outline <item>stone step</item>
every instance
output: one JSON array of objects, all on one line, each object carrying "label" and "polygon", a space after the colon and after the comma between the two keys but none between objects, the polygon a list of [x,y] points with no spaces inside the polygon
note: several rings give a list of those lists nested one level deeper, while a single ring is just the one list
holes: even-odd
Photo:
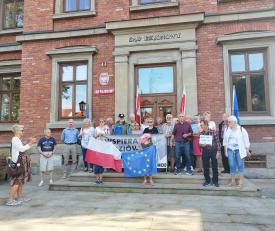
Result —
[{"label": "stone step", "polygon": [[[183,174],[175,175],[171,173],[159,173],[153,176],[154,180],[154,182],[158,183],[167,184],[202,184],[204,179],[202,174],[195,173],[194,175],[190,176]],[[111,173],[104,173],[104,181],[107,182],[112,182],[133,183],[142,183],[143,181],[143,177],[124,177],[123,174],[113,172]],[[76,182],[93,182],[95,181],[95,177],[93,173],[79,172],[71,175],[68,179],[68,180]],[[228,184],[229,180],[229,174],[224,174],[221,176],[219,176],[219,180],[220,184]]]},{"label": "stone step", "polygon": [[230,187],[226,185],[221,184],[218,188],[214,186],[204,187],[200,184],[179,184],[171,183],[167,184],[163,183],[157,183],[153,186],[148,185],[144,185],[140,183],[116,182],[105,182],[101,185],[96,184],[93,178],[90,178],[90,181],[83,182],[79,181],[72,181],[68,179],[64,179],[57,181],[53,184],[49,185],[49,190],[54,191],[80,191],[101,192],[124,193],[134,193],[157,194],[172,194],[195,195],[201,195],[224,196],[253,197],[261,197],[261,192],[253,183],[246,179],[245,178],[244,186],[242,189],[235,187]]}]

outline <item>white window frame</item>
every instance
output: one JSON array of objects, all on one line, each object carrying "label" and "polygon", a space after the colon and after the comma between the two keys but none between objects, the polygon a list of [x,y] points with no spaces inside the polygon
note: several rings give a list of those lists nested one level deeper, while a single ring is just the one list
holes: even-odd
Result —
[{"label": "white window frame", "polygon": [[179,0],[172,0],[165,2],[159,2],[144,4],[139,4],[139,0],[132,0],[131,2],[130,11],[133,12],[148,10],[153,9],[158,9],[172,7],[178,7],[179,5]]},{"label": "white window frame", "polygon": [[74,17],[81,17],[94,16],[96,15],[95,4],[95,0],[91,0],[91,5],[90,10],[85,11],[69,12],[64,12],[63,6],[65,5],[63,4],[64,0],[55,0],[55,14],[53,15],[53,19],[71,18]]},{"label": "white window frame", "polygon": [[[269,92],[269,101],[270,111],[269,115],[265,116],[258,116],[254,115],[248,116],[240,116],[241,124],[244,125],[260,125],[275,124],[275,39],[275,33],[263,32],[250,32],[252,33],[238,34],[240,35],[224,36],[219,38],[217,41],[223,43],[224,74],[224,81],[225,103],[225,108],[226,112],[231,113],[231,100],[232,94],[230,84],[230,70],[229,53],[235,51],[239,50],[258,49],[265,49],[266,53],[267,63],[266,61],[267,69],[267,77]],[[254,39],[256,34],[260,38]]]},{"label": "white window frame", "polygon": [[[97,48],[88,46],[86,47],[73,47],[53,50],[46,53],[52,57],[52,73],[51,96],[51,102],[50,119],[50,123],[46,124],[48,128],[65,128],[67,121],[65,120],[60,120],[58,116],[59,108],[59,93],[60,75],[60,71],[59,73],[61,63],[70,62],[86,61],[88,66],[88,82],[87,87],[88,91],[87,94],[88,100],[87,102],[90,106],[90,110],[89,114],[91,119],[92,101],[92,96],[93,86],[92,88],[93,80],[93,54],[97,52]],[[76,127],[80,127],[82,123],[83,118],[79,118],[81,119],[75,121],[76,123]]]}]

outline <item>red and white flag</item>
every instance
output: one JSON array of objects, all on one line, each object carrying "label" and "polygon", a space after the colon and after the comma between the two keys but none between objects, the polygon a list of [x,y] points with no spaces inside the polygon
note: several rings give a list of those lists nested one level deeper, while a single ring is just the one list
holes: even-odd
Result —
[{"label": "red and white flag", "polygon": [[120,173],[122,172],[122,168],[121,153],[111,142],[108,142],[96,139],[92,137],[89,142],[87,148],[86,159],[85,159],[88,163],[92,163],[106,168],[111,168]]},{"label": "red and white flag", "polygon": [[136,96],[136,100],[135,111],[135,119],[137,123],[138,121],[139,125],[141,121],[140,122],[141,118],[140,105],[141,104],[140,99],[139,90],[137,86]]},{"label": "red and white flag", "polygon": [[185,85],[183,91],[182,95],[180,107],[179,112],[185,114],[186,106],[186,92]]}]

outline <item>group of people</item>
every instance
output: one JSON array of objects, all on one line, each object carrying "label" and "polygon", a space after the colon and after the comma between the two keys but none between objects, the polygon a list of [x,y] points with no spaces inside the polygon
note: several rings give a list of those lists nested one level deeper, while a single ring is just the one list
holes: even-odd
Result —
[{"label": "group of people", "polygon": [[[176,119],[171,114],[167,114],[163,124],[161,119],[157,119],[157,124],[152,117],[145,118],[142,124],[135,120],[135,114],[130,115],[130,123],[125,122],[125,116],[122,112],[118,116],[118,120],[115,124],[110,116],[106,121],[103,117],[98,120],[98,125],[94,128],[89,119],[84,119],[83,123],[83,127],[79,130],[75,128],[73,119],[68,119],[67,126],[61,133],[61,140],[64,144],[63,157],[64,155],[64,171],[63,178],[67,178],[71,173],[77,169],[77,144],[81,145],[84,168],[84,172],[93,171],[96,177],[96,184],[103,184],[103,178],[104,166],[87,163],[86,156],[89,141],[91,137],[98,139],[103,139],[107,135],[139,135],[146,134],[141,137],[141,143],[143,148],[152,145],[151,135],[158,134],[163,134],[167,140],[167,153],[169,166],[169,170],[177,175],[183,170],[188,175],[192,175],[195,168],[199,172],[203,171],[205,180],[202,186],[207,186],[212,183],[219,188],[218,177],[218,167],[217,160],[221,152],[224,169],[222,173],[230,173],[231,177],[230,182],[230,186],[243,186],[244,159],[249,153],[249,139],[247,131],[242,127],[237,124],[237,118],[223,113],[223,119],[217,130],[215,122],[211,120],[211,116],[210,112],[206,112],[202,115],[198,115],[191,117],[180,113]],[[6,205],[13,206],[18,205],[29,199],[23,197],[23,186],[26,180],[31,180],[31,174],[30,159],[26,152],[33,144],[37,142],[37,148],[40,155],[40,171],[41,179],[39,186],[44,185],[44,176],[47,171],[50,175],[50,184],[53,183],[54,157],[57,142],[48,128],[44,129],[44,136],[38,140],[32,137],[26,145],[21,140],[24,130],[24,126],[15,124],[12,128],[14,135],[11,142],[12,163],[18,163],[19,161],[24,165],[25,171],[20,176],[12,177],[11,182],[11,187],[8,200]],[[200,135],[212,136],[212,140],[211,144],[200,144]],[[153,185],[152,175],[144,176],[144,183],[149,183]],[[209,165],[210,159],[212,168],[212,179],[210,178],[209,169]],[[71,165],[69,158],[71,155]]]}]

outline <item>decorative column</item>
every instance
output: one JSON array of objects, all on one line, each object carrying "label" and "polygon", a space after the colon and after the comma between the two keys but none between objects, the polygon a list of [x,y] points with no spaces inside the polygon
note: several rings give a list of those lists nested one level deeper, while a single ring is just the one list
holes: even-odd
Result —
[{"label": "decorative column", "polygon": [[[186,100],[187,98],[186,105],[186,115],[194,115],[198,113],[198,100],[197,83],[196,62],[196,51],[195,49],[193,50],[181,50],[182,75],[182,90],[184,86],[186,87]],[[182,92],[181,90],[180,95],[178,92],[178,105],[181,101]]]},{"label": "decorative column", "polygon": [[128,99],[129,101],[128,94],[129,89],[128,76],[128,54],[115,54],[115,116],[116,118],[119,113],[123,113],[127,116],[129,112],[128,111]]}]

